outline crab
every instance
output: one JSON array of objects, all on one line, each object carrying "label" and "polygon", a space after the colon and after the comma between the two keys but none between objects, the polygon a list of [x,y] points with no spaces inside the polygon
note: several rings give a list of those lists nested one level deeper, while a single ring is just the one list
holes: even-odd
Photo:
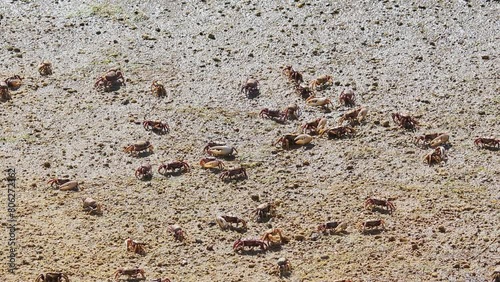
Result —
[{"label": "crab", "polygon": [[141,275],[142,279],[146,279],[144,270],[139,268],[131,268],[129,269],[119,268],[115,271],[114,275],[115,281],[119,281],[120,276],[122,275],[126,275],[130,277],[130,278],[137,279],[137,275]]},{"label": "crab", "polygon": [[163,122],[159,120],[144,120],[142,124],[146,131],[152,130],[154,132],[160,133],[160,134],[164,133],[168,133],[170,129],[169,130],[169,125],[165,122]]},{"label": "crab", "polygon": [[288,111],[273,110],[267,109],[269,108],[265,108],[260,111],[259,116],[263,118],[269,118],[280,122],[284,122],[288,117]]},{"label": "crab", "polygon": [[244,247],[250,247],[251,251],[255,247],[260,247],[261,251],[266,251],[268,248],[268,244],[265,242],[261,240],[255,238],[253,239],[245,238],[247,239],[239,239],[234,242],[233,246],[233,250],[237,252],[238,251],[244,249]]},{"label": "crab", "polygon": [[147,163],[143,163],[135,170],[135,174],[136,178],[141,180],[152,177],[152,168],[151,164]]},{"label": "crab", "polygon": [[0,81],[0,101],[6,101],[11,99],[11,95],[10,95],[8,86],[6,82],[2,81]]},{"label": "crab", "polygon": [[[234,216],[220,215],[218,216],[217,216],[215,220],[216,222],[222,230],[229,229],[227,228],[234,229],[238,229],[238,225],[241,223],[243,229],[247,229],[247,225],[246,221],[240,218]],[[236,224],[236,227],[235,227],[231,224]]]},{"label": "crab", "polygon": [[408,115],[404,115],[400,113],[392,113],[392,117],[393,121],[401,127],[408,130],[415,130],[416,126],[417,128],[419,124],[416,119]]},{"label": "crab", "polygon": [[441,146],[440,146],[438,147],[437,147],[430,153],[424,156],[424,162],[428,164],[430,166],[435,163],[438,164],[442,162],[447,160],[447,157],[445,153],[445,148]]},{"label": "crab", "polygon": [[368,220],[363,222],[362,225],[362,232],[365,232],[367,228],[368,229],[371,229],[377,227],[381,227],[382,230],[385,230],[385,222],[381,219],[377,219],[375,220]]},{"label": "crab", "polygon": [[56,273],[52,273],[40,274],[35,280],[35,282],[70,282],[69,278],[67,275],[67,274],[60,272],[54,272]]},{"label": "crab", "polygon": [[290,272],[291,272],[292,268],[292,266],[290,262],[285,258],[279,258],[277,262],[277,270],[279,274],[280,278],[281,277]]},{"label": "crab", "polygon": [[57,187],[66,183],[70,181],[70,179],[66,178],[51,178],[47,183],[51,185],[51,187],[54,187],[55,184]]},{"label": "crab", "polygon": [[178,169],[180,169],[181,172],[188,172],[190,171],[190,167],[188,163],[181,160],[179,160],[167,164],[163,163],[159,166],[158,171],[158,173],[162,174],[166,174],[168,170],[172,170],[170,171],[174,172]]},{"label": "crab", "polygon": [[347,223],[345,222],[329,221],[331,222],[326,222],[321,224],[317,227],[317,231],[325,233],[327,230],[331,233],[339,233],[345,231],[347,227]]},{"label": "crab", "polygon": [[70,179],[67,179],[53,178],[48,181],[48,184],[51,184],[51,187],[54,187],[54,185],[60,190],[65,191],[77,189],[78,185],[78,182],[76,181],[70,181]]},{"label": "crab", "polygon": [[94,85],[94,87],[99,88],[103,87],[105,91],[109,91],[111,87],[125,85],[125,80],[123,76],[123,74],[119,69],[115,68],[112,69],[108,70],[105,74],[99,77],[96,81]]},{"label": "crab", "polygon": [[154,279],[150,281],[153,282],[170,282],[172,281],[168,278],[163,279],[161,278],[157,278],[159,279]]},{"label": "crab", "polygon": [[[226,157],[230,157],[234,156],[234,153],[238,153],[238,151],[233,147],[225,145],[218,145],[220,144],[210,142],[205,148],[204,151],[208,154],[212,156]],[[211,145],[214,144],[213,146]]]},{"label": "crab", "polygon": [[267,245],[280,244],[286,243],[290,240],[286,237],[282,235],[282,230],[278,228],[272,228],[270,229],[265,231],[263,235],[261,236],[261,240],[266,242],[269,244]]},{"label": "crab", "polygon": [[299,116],[300,118],[301,112],[301,111],[297,104],[292,104],[288,106],[287,106],[284,111],[289,119],[298,119]]},{"label": "crab", "polygon": [[242,167],[238,168],[223,171],[220,175],[219,178],[224,181],[225,180],[229,178],[242,178],[247,179],[248,177],[247,172],[246,174],[246,169]]},{"label": "crab", "polygon": [[313,139],[310,135],[306,134],[290,133],[291,134],[286,134],[279,139],[275,142],[272,144],[275,146],[280,143],[282,148],[288,149],[292,146],[297,146],[295,145],[301,146],[309,144]]},{"label": "crab", "polygon": [[83,205],[83,209],[88,213],[86,214],[95,215],[101,215],[102,213],[102,205],[93,199],[89,197],[85,198],[82,198]]},{"label": "crab", "polygon": [[368,198],[365,202],[364,204],[365,208],[370,208],[374,206],[379,206],[384,207],[391,213],[396,209],[393,203],[388,200],[383,200],[372,198]]},{"label": "crab", "polygon": [[294,69],[291,65],[288,65],[284,67],[282,71],[287,77],[297,85],[298,85],[303,82],[303,78],[302,74]]},{"label": "crab", "polygon": [[427,145],[425,144],[430,144],[430,142],[442,135],[446,135],[446,133],[428,133],[415,137],[415,143],[418,144]]},{"label": "crab", "polygon": [[126,147],[124,147],[124,151],[128,153],[137,155],[138,151],[139,153],[143,151],[153,152],[153,145],[148,141],[137,141],[137,142]]},{"label": "crab", "polygon": [[337,127],[328,129],[324,129],[320,130],[319,134],[322,135],[326,132],[328,136],[329,139],[337,139],[345,137],[354,135],[356,132],[354,128],[347,126],[339,126]]},{"label": "crab", "polygon": [[154,80],[151,85],[151,90],[152,94],[158,97],[168,96],[165,88],[162,82],[158,81],[159,80]]},{"label": "crab", "polygon": [[310,135],[316,135],[326,128],[327,124],[327,122],[326,118],[318,118],[308,122],[301,126],[303,133],[307,133],[306,132]]},{"label": "crab", "polygon": [[474,144],[479,148],[486,148],[484,147],[496,148],[494,147],[500,148],[500,139],[479,137],[481,138],[477,138],[474,140]]},{"label": "crab", "polygon": [[225,166],[223,162],[220,160],[216,158],[212,157],[207,157],[209,158],[204,158],[200,160],[200,166],[203,168],[216,168],[220,170],[222,170],[224,167]]},{"label": "crab", "polygon": [[139,242],[131,239],[132,238],[129,238],[125,240],[125,243],[127,251],[130,251],[138,254],[143,255],[146,253],[144,247],[147,244],[143,242]]},{"label": "crab", "polygon": [[10,89],[14,90],[19,88],[22,84],[22,79],[19,75],[15,75],[11,77],[10,77],[5,80],[5,82]]},{"label": "crab", "polygon": [[492,278],[491,282],[500,282],[500,267],[497,267],[494,271],[491,276]]},{"label": "crab", "polygon": [[310,97],[306,99],[306,104],[310,106],[315,106],[319,107],[328,108],[328,105],[331,105],[333,108],[333,105],[331,101],[331,99],[324,97],[320,97],[310,96]]},{"label": "crab", "polygon": [[316,90],[318,89],[318,87],[322,88],[326,85],[329,84],[333,84],[333,80],[332,76],[328,75],[321,75],[315,79],[311,81],[310,81],[309,85],[311,89]]},{"label": "crab", "polygon": [[360,124],[365,118],[368,112],[368,109],[364,107],[359,107],[359,108],[351,110],[344,114],[342,116],[339,120],[338,125],[342,125],[344,121],[347,121],[352,125],[356,124]]},{"label": "crab", "polygon": [[442,134],[430,141],[429,146],[432,148],[434,148],[445,144],[448,143],[449,139],[449,135],[447,134]]},{"label": "crab", "polygon": [[244,83],[243,83],[241,88],[240,93],[244,93],[247,97],[251,97],[257,95],[259,92],[259,81],[255,79],[250,78]]},{"label": "crab", "polygon": [[46,60],[43,61],[43,62],[38,65],[38,72],[43,76],[50,75],[53,73],[52,70],[52,63]]},{"label": "crab", "polygon": [[296,85],[295,89],[296,93],[300,95],[303,99],[307,99],[313,96],[313,92],[310,87],[306,84],[302,83],[303,84]]},{"label": "crab", "polygon": [[354,106],[355,104],[355,94],[353,90],[350,89],[346,91],[344,90],[342,91],[339,97],[339,102],[341,105],[348,106]]},{"label": "crab", "polygon": [[277,203],[268,202],[266,203],[260,204],[256,209],[251,212],[254,214],[254,218],[258,221],[263,221],[266,219],[275,215],[275,211],[277,206]]},{"label": "crab", "polygon": [[182,241],[186,239],[185,238],[186,232],[182,230],[182,229],[179,225],[175,224],[168,227],[168,229],[172,234],[173,232],[174,239],[178,241]]}]

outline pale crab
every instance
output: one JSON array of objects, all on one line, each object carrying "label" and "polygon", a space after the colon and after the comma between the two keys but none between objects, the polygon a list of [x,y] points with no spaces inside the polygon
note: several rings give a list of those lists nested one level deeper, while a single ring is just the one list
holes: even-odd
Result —
[{"label": "pale crab", "polygon": [[52,64],[50,61],[44,60],[43,62],[38,65],[38,72],[43,76],[50,75],[53,73],[52,68]]},{"label": "pale crab", "polygon": [[160,97],[167,96],[167,92],[162,82],[158,81],[159,80],[154,80],[151,85],[151,90],[152,94],[158,97]]},{"label": "pale crab", "polygon": [[310,81],[309,85],[312,90],[314,90],[323,89],[326,85],[330,85],[333,84],[333,80],[332,76],[328,75],[321,75],[315,79],[311,81]]},{"label": "pale crab", "polygon": [[95,200],[89,197],[85,197],[87,198],[82,198],[83,206],[84,211],[88,214],[93,215],[102,215],[102,205]]},{"label": "pale crab", "polygon": [[98,88],[104,88],[104,91],[109,91],[113,87],[118,87],[124,85],[125,85],[125,80],[123,76],[123,74],[121,70],[117,68],[113,68],[108,70],[105,74],[101,75],[96,81],[94,85],[94,87]]},{"label": "pale crab", "polygon": [[348,121],[351,125],[360,124],[365,119],[368,112],[368,109],[365,107],[359,107],[359,108],[349,111],[346,113],[342,115],[338,122],[339,125],[342,125],[344,121]]}]

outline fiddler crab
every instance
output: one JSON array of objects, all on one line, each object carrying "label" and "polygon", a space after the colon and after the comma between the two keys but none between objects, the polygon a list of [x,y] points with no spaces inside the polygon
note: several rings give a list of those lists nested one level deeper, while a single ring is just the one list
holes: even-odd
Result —
[{"label": "fiddler crab", "polygon": [[491,274],[492,279],[491,282],[500,282],[500,267],[497,267],[494,271],[492,275]]},{"label": "fiddler crab", "polygon": [[365,233],[367,229],[379,228],[380,229],[385,230],[385,222],[381,219],[378,219],[374,220],[368,220],[363,222],[362,225],[362,232]]},{"label": "fiddler crab", "polygon": [[302,74],[294,69],[291,65],[288,65],[283,68],[282,72],[287,76],[289,80],[293,81],[296,85],[298,85],[303,82],[303,78]]},{"label": "fiddler crab", "polygon": [[155,80],[152,82],[151,89],[152,94],[158,97],[168,96],[165,88],[162,82],[158,81],[159,80]]},{"label": "fiddler crab", "polygon": [[138,254],[143,255],[146,253],[144,247],[147,244],[143,242],[139,242],[131,239],[132,238],[129,238],[125,240],[125,243],[127,251],[133,252]]},{"label": "fiddler crab", "polygon": [[35,282],[70,282],[69,278],[66,273],[56,272],[55,273],[51,273],[41,274],[35,279]]},{"label": "fiddler crab", "polygon": [[150,179],[152,176],[152,167],[150,163],[143,163],[136,169],[135,174],[136,178],[140,180],[146,179]]},{"label": "fiddler crab", "polygon": [[125,275],[129,276],[129,281],[130,279],[130,278],[137,279],[137,276],[140,275],[142,279],[146,279],[144,270],[139,268],[131,268],[129,269],[119,268],[115,271],[114,275],[115,281],[119,281],[120,280],[120,276]]},{"label": "fiddler crab", "polygon": [[365,208],[371,208],[374,206],[379,206],[385,208],[390,213],[392,213],[396,209],[393,203],[388,200],[382,200],[374,198],[368,198],[365,202],[364,204]]},{"label": "fiddler crab", "polygon": [[83,206],[84,211],[88,214],[93,215],[102,215],[102,205],[93,199],[89,197],[85,198],[82,198]]},{"label": "fiddler crab", "polygon": [[258,95],[259,93],[259,81],[255,79],[251,78],[248,78],[246,82],[242,84],[242,86],[240,90],[240,93],[244,93],[247,97],[248,98],[254,97]]},{"label": "fiddler crab", "polygon": [[168,133],[170,129],[168,124],[159,120],[144,120],[142,124],[146,131],[148,131],[150,130],[156,133],[163,134]]},{"label": "fiddler crab", "polygon": [[212,157],[207,157],[209,158],[204,158],[200,160],[200,165],[202,168],[209,169],[217,169],[221,170],[225,167],[224,163],[220,160],[216,158]]},{"label": "fiddler crab", "polygon": [[11,77],[10,77],[5,80],[5,84],[7,85],[9,89],[14,90],[18,89],[22,84],[22,79],[19,75],[15,75]]},{"label": "fiddler crab", "polygon": [[205,152],[211,156],[220,157],[234,157],[234,153],[238,153],[238,151],[233,147],[225,145],[225,144],[213,142],[210,142],[205,146],[204,151]]},{"label": "fiddler crab", "polygon": [[323,107],[324,109],[328,109],[328,105],[331,105],[333,108],[333,105],[330,98],[324,97],[316,97],[313,95],[306,99],[306,104],[310,106]]},{"label": "fiddler crab", "polygon": [[289,240],[287,237],[283,236],[282,230],[278,228],[273,228],[263,232],[265,233],[261,236],[261,240],[267,242],[268,246],[275,245],[275,244],[280,245],[289,242]]},{"label": "fiddler crab", "polygon": [[177,170],[178,170],[183,173],[184,172],[188,172],[190,171],[190,167],[188,163],[182,160],[178,160],[167,164],[163,163],[158,167],[158,173],[165,175],[169,170],[173,172],[175,172]]},{"label": "fiddler crab", "polygon": [[182,241],[186,239],[185,238],[186,232],[182,230],[182,229],[179,225],[175,224],[168,227],[168,229],[172,234],[173,232],[174,239],[178,241]]},{"label": "fiddler crab", "polygon": [[347,90],[343,90],[339,96],[339,102],[341,105],[348,106],[354,106],[355,104],[355,95],[353,90],[351,89]]},{"label": "fiddler crab", "polygon": [[330,234],[335,233],[339,233],[344,232],[347,228],[347,223],[345,222],[331,221],[320,224],[317,228],[317,231],[320,232],[325,233],[328,231]]},{"label": "fiddler crab", "polygon": [[94,85],[94,87],[98,88],[104,88],[105,91],[109,91],[112,87],[125,85],[125,80],[123,76],[123,74],[120,69],[116,68],[115,68],[108,70],[105,74],[100,76],[96,81]]},{"label": "fiddler crab", "polygon": [[318,90],[319,88],[323,89],[326,85],[331,84],[329,85],[333,84],[333,80],[332,76],[328,75],[321,75],[315,79],[311,81],[310,80],[309,87],[313,90]]},{"label": "fiddler crab", "polygon": [[53,178],[48,181],[48,182],[51,186],[52,187],[56,186],[59,190],[64,191],[74,190],[78,189],[78,182],[76,181],[71,181],[70,179],[64,178]]},{"label": "fiddler crab", "polygon": [[295,89],[296,93],[300,95],[303,99],[307,99],[313,96],[314,96],[313,92],[310,87],[306,84],[302,83],[303,84],[296,85]]},{"label": "fiddler crab", "polygon": [[224,181],[228,179],[237,179],[239,178],[248,179],[248,176],[246,172],[246,169],[242,167],[238,168],[236,168],[228,170],[224,170],[220,175],[219,178]]},{"label": "fiddler crab", "polygon": [[300,109],[296,104],[292,104],[287,107],[282,111],[278,110],[271,110],[267,108],[262,109],[259,114],[259,117],[272,119],[279,122],[284,122],[288,119],[297,119],[300,115],[301,114]]},{"label": "fiddler crab", "polygon": [[279,139],[275,142],[274,141],[273,146],[277,146],[276,145],[281,143],[281,147],[285,149],[289,149],[293,146],[303,146],[309,144],[313,139],[313,137],[307,134],[289,133],[291,134],[286,134]]},{"label": "fiddler crab", "polygon": [[481,138],[477,138],[474,140],[474,144],[479,148],[500,148],[500,139],[479,137]]},{"label": "fiddler crab", "polygon": [[415,130],[416,126],[417,128],[419,124],[416,119],[408,115],[404,115],[400,113],[392,113],[392,118],[395,123],[401,127],[408,130]]},{"label": "fiddler crab", "polygon": [[327,124],[327,119],[325,118],[318,118],[311,121],[307,122],[303,125],[301,127],[303,133],[306,133],[310,135],[316,135],[326,128]]},{"label": "fiddler crab", "polygon": [[424,156],[424,162],[428,164],[430,166],[433,164],[439,164],[442,162],[447,160],[446,151],[445,153],[445,148],[441,146],[440,146],[438,147],[437,147],[430,153]]},{"label": "fiddler crab", "polygon": [[38,65],[38,72],[43,76],[50,75],[53,73],[52,70],[52,63],[46,60],[43,61],[43,62]]},{"label": "fiddler crab", "polygon": [[268,244],[265,242],[259,239],[253,238],[247,238],[243,239],[239,239],[234,242],[233,247],[233,251],[237,252],[244,249],[244,247],[249,247],[252,251],[254,247],[259,247],[262,251],[266,251],[268,248]]},{"label": "fiddler crab", "polygon": [[360,107],[358,108],[350,111],[342,115],[342,116],[339,120],[338,125],[342,125],[344,121],[348,121],[351,125],[360,124],[365,118],[368,112],[368,109],[364,107]]},{"label": "fiddler crab", "polygon": [[326,132],[328,137],[330,139],[337,139],[345,137],[353,136],[356,132],[354,128],[347,126],[340,126],[332,128],[319,130],[321,131],[318,133],[322,136]]},{"label": "fiddler crab", "polygon": [[287,275],[292,270],[292,266],[288,259],[284,258],[279,258],[277,262],[277,272],[278,272],[280,277]]},{"label": "fiddler crab", "polygon": [[11,99],[11,96],[9,92],[9,88],[6,82],[0,81],[0,101],[6,101]]},{"label": "fiddler crab", "polygon": [[276,207],[281,203],[279,202],[268,202],[266,203],[260,204],[256,209],[252,211],[253,215],[257,222],[262,222],[271,217],[275,216],[276,211]]},{"label": "fiddler crab", "polygon": [[139,153],[144,151],[153,152],[153,145],[148,141],[139,141],[126,147],[124,147],[124,151],[131,154],[132,155],[136,155]]},{"label": "fiddler crab", "polygon": [[[228,228],[232,230],[239,230],[241,229],[246,230],[247,228],[247,222],[244,220],[238,217],[234,216],[222,215],[218,215],[215,220],[216,222],[222,230],[228,229]],[[240,229],[238,226],[241,222],[242,226]],[[234,227],[233,224],[237,224]]]},{"label": "fiddler crab", "polygon": [[446,143],[449,139],[449,135],[445,133],[428,133],[415,137],[415,142],[418,146],[420,144],[426,146],[424,145],[429,145],[430,147],[434,147],[442,145]]}]

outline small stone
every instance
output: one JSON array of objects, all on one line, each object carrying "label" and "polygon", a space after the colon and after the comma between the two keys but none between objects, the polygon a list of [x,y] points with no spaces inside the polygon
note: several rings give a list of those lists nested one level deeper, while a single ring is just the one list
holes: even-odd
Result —
[{"label": "small stone", "polygon": [[382,124],[383,127],[389,127],[389,121],[385,120],[387,121],[383,121]]},{"label": "small stone", "polygon": [[294,239],[298,241],[302,241],[305,240],[305,236],[302,234],[296,234],[295,236],[294,234]]},{"label": "small stone", "polygon": [[393,236],[392,236],[388,238],[388,241],[391,242],[395,241],[397,239]]},{"label": "small stone", "polygon": [[44,162],[43,165],[44,168],[50,168],[51,166],[50,162]]},{"label": "small stone", "polygon": [[380,121],[379,120],[375,120],[374,123],[375,125],[379,125],[380,123]]},{"label": "small stone", "polygon": [[122,100],[121,104],[124,105],[126,105],[130,103],[129,99],[124,99],[126,100]]},{"label": "small stone", "polygon": [[320,235],[320,234],[315,232],[311,234],[310,239],[310,240],[315,241],[319,239]]},{"label": "small stone", "polygon": [[215,35],[211,34],[208,34],[208,38],[214,40],[215,40]]},{"label": "small stone", "polygon": [[187,260],[183,260],[181,263],[181,266],[186,266],[188,264]]},{"label": "small stone", "polygon": [[206,250],[209,251],[214,251],[214,249],[213,245],[210,245],[206,247]]},{"label": "small stone", "polygon": [[309,166],[310,164],[310,162],[306,160],[307,161],[303,161],[303,166]]},{"label": "small stone", "polygon": [[444,226],[439,226],[438,229],[439,232],[444,233],[446,232],[446,230]]},{"label": "small stone", "polygon": [[325,260],[329,259],[329,255],[322,255],[320,258],[323,260]]},{"label": "small stone", "polygon": [[413,250],[417,250],[418,249],[418,245],[415,243],[414,243],[411,245],[412,249]]},{"label": "small stone", "polygon": [[198,237],[196,240],[195,238],[195,243],[196,243],[200,244],[204,242],[200,239]]},{"label": "small stone", "polygon": [[354,168],[354,166],[350,165],[349,165],[345,168],[348,170],[353,170]]},{"label": "small stone", "polygon": [[247,266],[250,268],[254,268],[256,265],[252,263]]},{"label": "small stone", "polygon": [[484,60],[489,60],[490,58],[490,56],[488,55],[484,55],[480,57]]},{"label": "small stone", "polygon": [[430,274],[432,275],[431,276],[435,278],[438,277],[438,273],[434,272]]},{"label": "small stone", "polygon": [[485,115],[486,114],[485,111],[479,111],[478,114],[481,115]]},{"label": "small stone", "polygon": [[259,195],[255,194],[253,195],[251,195],[251,199],[254,201],[259,201],[260,197]]}]

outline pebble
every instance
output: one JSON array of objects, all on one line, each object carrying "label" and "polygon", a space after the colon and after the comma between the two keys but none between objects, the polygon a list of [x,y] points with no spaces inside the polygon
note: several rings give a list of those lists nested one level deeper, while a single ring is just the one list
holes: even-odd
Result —
[{"label": "pebble", "polygon": [[326,260],[329,259],[329,255],[322,255],[321,258],[322,260]]},{"label": "pebble", "polygon": [[446,230],[444,226],[439,226],[438,229],[439,232],[444,233],[446,232]]}]

